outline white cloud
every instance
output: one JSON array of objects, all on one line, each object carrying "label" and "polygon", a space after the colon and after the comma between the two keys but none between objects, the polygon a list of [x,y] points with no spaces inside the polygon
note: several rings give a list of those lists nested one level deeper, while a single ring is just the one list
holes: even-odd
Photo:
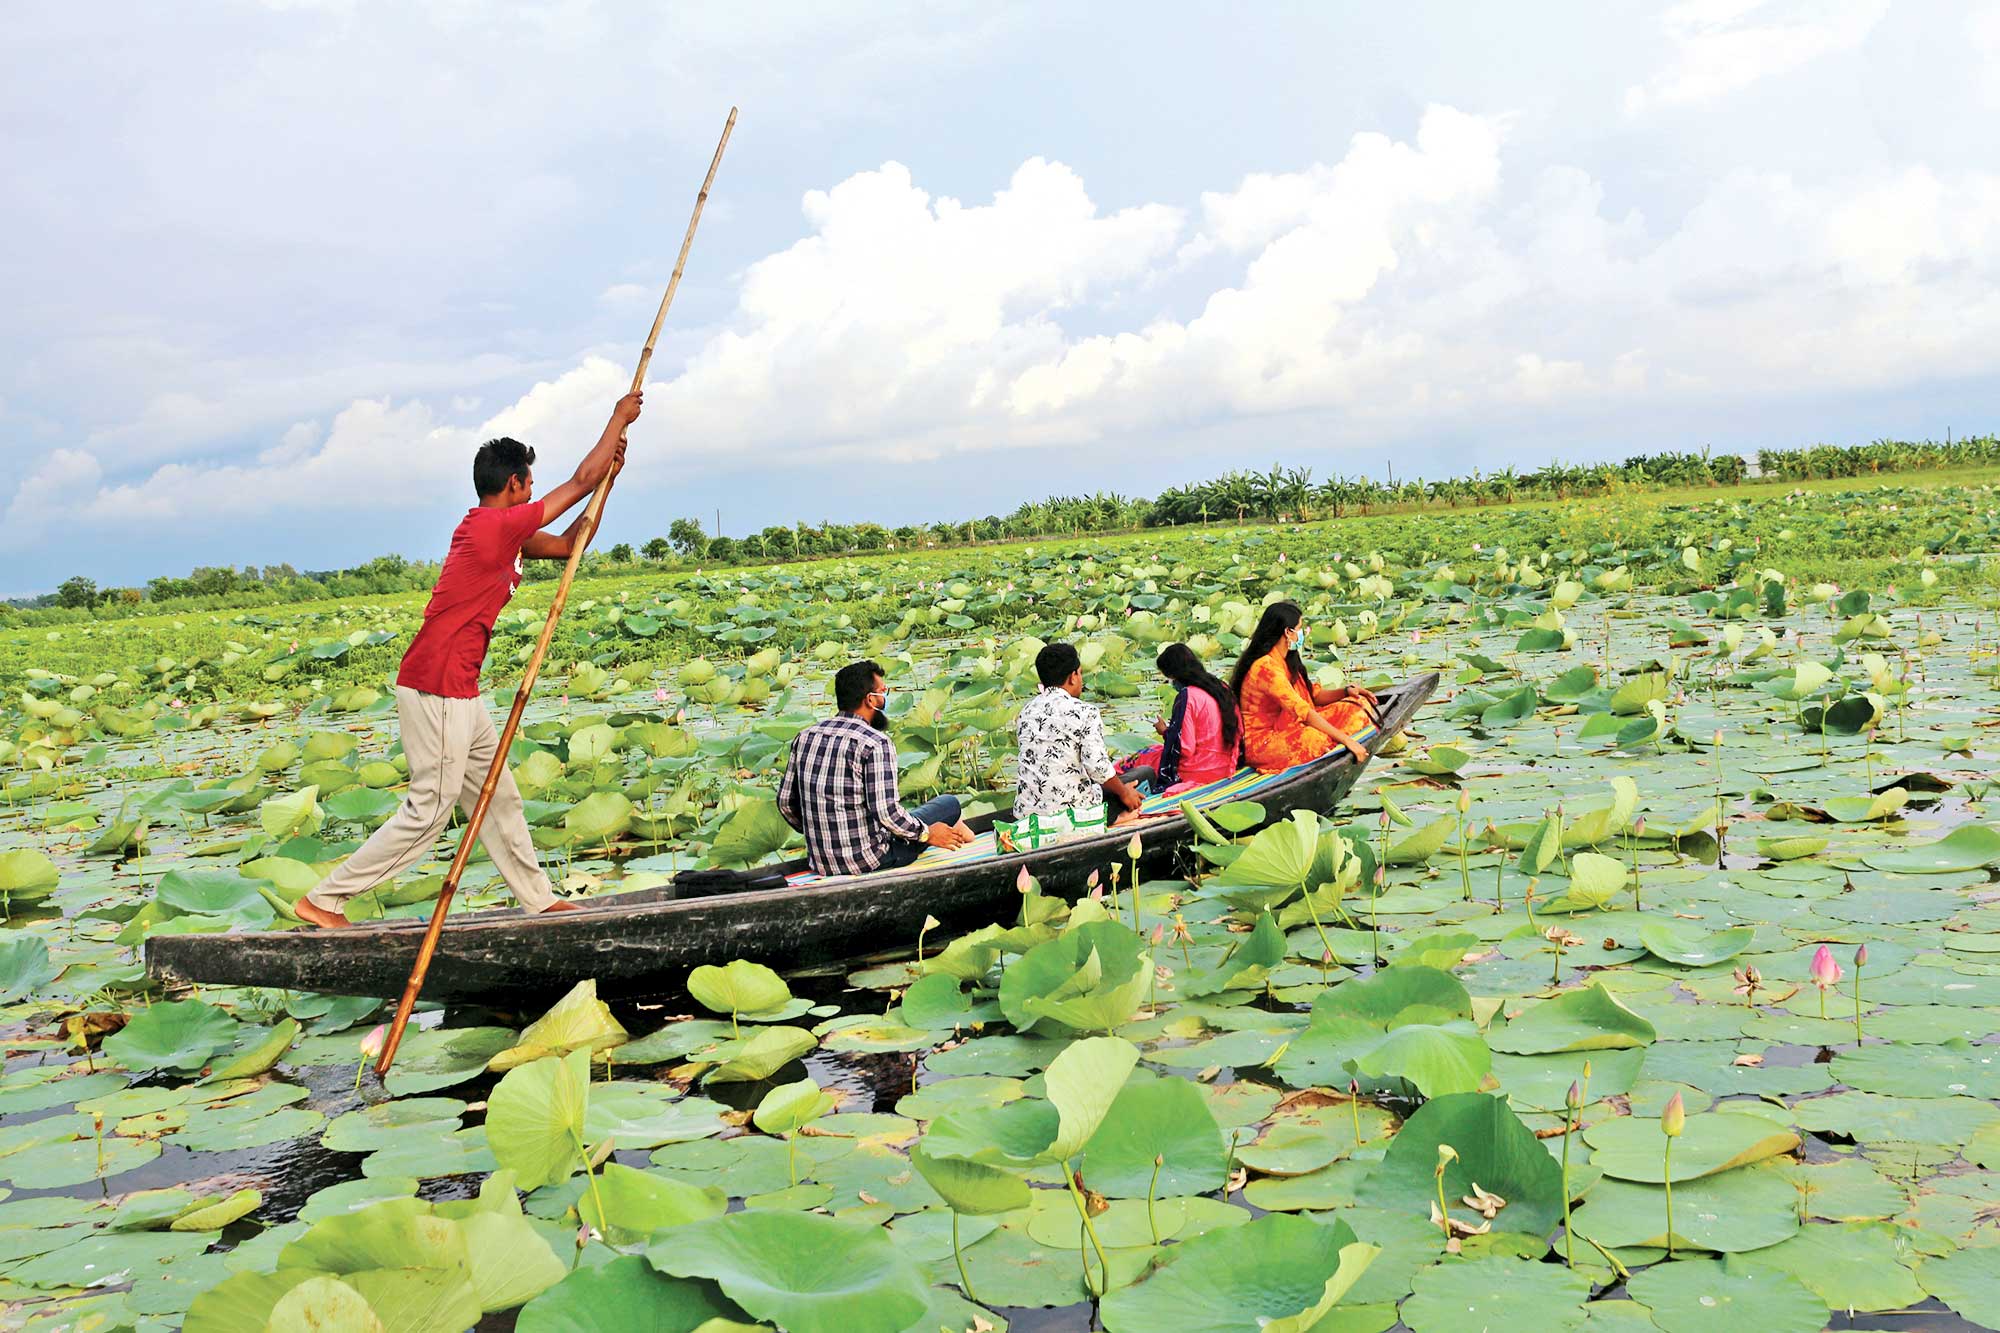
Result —
[{"label": "white cloud", "polygon": [[512,405],[475,427],[446,424],[423,402],[359,399],[338,414],[324,433],[317,422],[296,423],[277,442],[246,461],[202,460],[170,463],[128,480],[106,483],[99,458],[83,450],[57,449],[17,491],[7,511],[8,540],[17,546],[58,523],[103,526],[130,523],[168,524],[284,513],[328,512],[353,507],[419,509],[470,498],[471,453],[487,437],[510,434],[540,445],[543,489],[561,478],[597,437],[610,403],[628,386],[624,371],[601,357],[591,356],[561,376],[537,384]]},{"label": "white cloud", "polygon": [[[670,454],[675,481],[756,461],[776,473],[842,459],[882,463],[999,448],[1126,439],[1163,442],[1192,424],[1302,413],[1328,449],[1484,424],[1502,414],[1549,422],[1601,410],[1719,407],[1781,395],[1907,386],[1989,371],[2000,324],[2000,174],[1912,165],[1807,181],[1769,169],[1726,172],[1672,216],[1649,217],[1615,202],[1607,184],[1574,165],[1510,171],[1507,121],[1434,106],[1407,140],[1360,133],[1337,158],[1201,194],[1193,215],[1167,201],[1103,210],[1071,167],[1034,157],[985,203],[935,196],[895,162],[804,195],[805,236],[743,271],[734,311],[677,366],[658,358],[624,491],[665,490],[667,470],[646,464]],[[134,465],[93,448],[57,451],[18,487],[8,514],[18,543],[34,518],[60,508],[75,527],[384,505],[414,507],[464,493],[470,449],[490,434],[516,434],[541,450],[546,484],[591,442],[630,373],[611,357],[590,354],[472,426],[461,398],[443,415],[421,397],[357,399],[322,427],[300,421],[260,453]]]},{"label": "white cloud", "polygon": [[1679,106],[1708,102],[1861,44],[1888,9],[1888,0],[1686,0],[1663,13],[1659,24],[1675,50],[1667,65],[1646,83],[1627,88],[1625,110],[1634,114],[1658,106]]},{"label": "white cloud", "polygon": [[96,459],[86,451],[60,448],[53,451],[18,488],[7,509],[5,523],[10,530],[32,527],[37,530],[60,519],[63,507],[88,498],[101,479],[102,473]]}]

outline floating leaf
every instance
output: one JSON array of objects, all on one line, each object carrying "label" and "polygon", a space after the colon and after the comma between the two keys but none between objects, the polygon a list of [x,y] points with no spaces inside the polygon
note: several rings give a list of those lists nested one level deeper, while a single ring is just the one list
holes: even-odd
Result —
[{"label": "floating leaf", "polygon": [[879,1227],[812,1214],[754,1210],[730,1214],[669,1229],[648,1248],[647,1261],[672,1276],[708,1278],[753,1318],[770,1321],[795,1333],[852,1333],[866,1329],[897,1331],[912,1323],[927,1308],[926,1283],[914,1263],[902,1254]]},{"label": "floating leaf", "polygon": [[1326,1223],[1275,1213],[1239,1227],[1223,1227],[1174,1245],[1157,1269],[1142,1282],[1109,1293],[1100,1305],[1104,1326],[1111,1333],[1148,1333],[1162,1329],[1241,1330],[1246,1333],[1300,1333],[1313,1327],[1349,1291],[1379,1253],[1378,1247],[1357,1242],[1345,1221]]}]

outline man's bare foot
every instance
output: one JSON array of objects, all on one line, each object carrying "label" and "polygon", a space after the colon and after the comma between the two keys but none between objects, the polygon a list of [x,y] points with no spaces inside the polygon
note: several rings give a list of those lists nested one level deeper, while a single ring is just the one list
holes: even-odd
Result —
[{"label": "man's bare foot", "polygon": [[561,912],[571,912],[581,910],[578,904],[571,901],[559,899],[551,903],[541,914],[545,914]]},{"label": "man's bare foot", "polygon": [[306,898],[301,898],[293,907],[293,911],[300,919],[317,927],[327,929],[347,928],[353,924],[344,915],[328,911],[319,907]]}]

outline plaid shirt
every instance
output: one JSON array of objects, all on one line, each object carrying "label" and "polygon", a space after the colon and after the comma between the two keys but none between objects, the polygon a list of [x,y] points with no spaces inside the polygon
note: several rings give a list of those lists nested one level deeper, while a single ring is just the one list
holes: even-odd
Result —
[{"label": "plaid shirt", "polygon": [[865,874],[880,868],[893,839],[921,840],[927,828],[901,806],[898,793],[895,748],[889,736],[857,717],[841,714],[808,727],[792,740],[778,795],[778,808],[786,821],[805,835],[811,870],[827,876]]}]

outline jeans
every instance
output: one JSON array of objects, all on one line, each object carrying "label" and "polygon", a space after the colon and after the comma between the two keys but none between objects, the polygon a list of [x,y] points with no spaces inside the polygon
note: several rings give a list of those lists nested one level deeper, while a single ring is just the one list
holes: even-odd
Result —
[{"label": "jeans", "polygon": [[[933,798],[910,811],[913,817],[926,826],[938,823],[956,825],[961,819],[961,803],[956,796],[944,795]],[[892,842],[879,869],[892,869],[904,867],[914,862],[929,844],[920,840],[907,840],[898,838]]]}]

